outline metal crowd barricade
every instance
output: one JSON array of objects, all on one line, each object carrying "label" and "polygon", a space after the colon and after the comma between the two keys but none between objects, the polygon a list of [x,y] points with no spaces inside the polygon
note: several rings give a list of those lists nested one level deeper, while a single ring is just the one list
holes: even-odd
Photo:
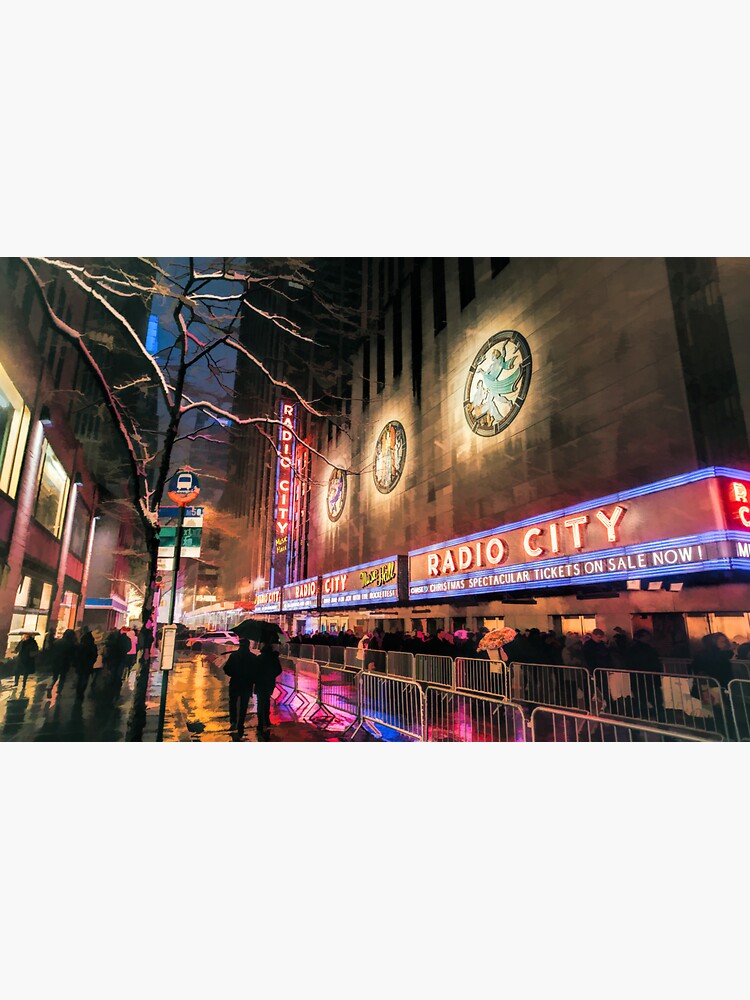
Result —
[{"label": "metal crowd barricade", "polygon": [[531,717],[532,742],[590,743],[597,742],[708,742],[722,739],[721,734],[669,730],[635,722],[617,721],[540,705],[533,711]]},{"label": "metal crowd barricade", "polygon": [[[296,679],[294,694],[288,706],[303,720],[318,707],[319,687],[319,664],[314,660],[298,658],[294,660]],[[299,706],[295,707],[294,702],[299,698]]]},{"label": "metal crowd barricade", "polygon": [[301,644],[297,647],[297,651],[296,655],[300,658],[310,660],[314,660],[314,646],[311,644]]},{"label": "metal crowd barricade", "polygon": [[326,711],[332,715],[336,714],[351,717],[353,723],[359,718],[358,686],[357,681],[361,671],[351,668],[330,664],[320,665],[319,680],[319,704]]},{"label": "metal crowd barricade", "polygon": [[750,741],[750,680],[735,679],[730,682],[728,688],[731,709],[737,740],[742,742]]},{"label": "metal crowd barricade", "polygon": [[391,676],[406,677],[404,678],[415,679],[415,663],[413,654],[407,652],[389,651],[386,654],[386,673]]},{"label": "metal crowd barricade", "polygon": [[345,656],[346,648],[341,646],[331,646],[329,652],[329,658],[328,662],[345,666]]},{"label": "metal crowd barricade", "polygon": [[386,674],[387,655],[385,651],[377,649],[366,649],[362,651],[362,669],[369,671]]},{"label": "metal crowd barricade", "polygon": [[547,706],[586,712],[590,711],[592,702],[591,677],[587,668],[552,664],[541,664],[513,662],[508,665],[509,690],[508,699],[516,703],[521,702],[541,706]]},{"label": "metal crowd barricade", "polygon": [[750,660],[742,660],[739,659],[730,661],[730,665],[732,668],[735,675],[735,679],[750,680]]},{"label": "metal crowd barricade", "polygon": [[417,654],[415,658],[415,676],[417,680],[433,685],[455,689],[456,682],[454,662],[451,657],[428,654]]},{"label": "metal crowd barricade", "polygon": [[432,742],[526,742],[526,724],[521,708],[508,702],[444,688],[428,686],[426,692],[426,740]]},{"label": "metal crowd barricade", "polygon": [[673,675],[684,675],[688,673],[690,665],[692,661],[690,658],[661,658],[661,662],[665,673]]},{"label": "metal crowd barricade", "polygon": [[727,716],[720,685],[713,677],[666,674],[641,671],[622,671],[598,669],[594,672],[595,684],[601,695],[594,706],[596,714],[650,725],[675,727],[699,733],[717,733],[724,737],[730,736]]},{"label": "metal crowd barricade", "polygon": [[361,723],[368,723],[375,727],[383,726],[413,740],[425,741],[425,696],[423,690],[416,681],[365,671],[359,675],[357,681]]},{"label": "metal crowd barricade", "polygon": [[313,654],[310,658],[321,664],[330,662],[330,654],[331,652],[330,647],[321,645],[315,645],[313,648]]},{"label": "metal crowd barricade", "polygon": [[507,663],[502,660],[490,660],[475,658],[461,658],[455,659],[455,685],[457,689],[464,690],[469,692],[497,697],[509,700],[508,690]]},{"label": "metal crowd barricade", "polygon": [[282,704],[286,701],[292,699],[295,693],[297,684],[296,675],[295,660],[290,657],[281,656],[280,660],[282,668],[282,673],[277,679],[276,686],[272,696],[278,704]]},{"label": "metal crowd barricade", "polygon": [[[286,656],[290,655],[290,643],[278,643],[273,647],[278,651],[280,655],[284,655]],[[260,644],[256,643],[256,647]]]}]

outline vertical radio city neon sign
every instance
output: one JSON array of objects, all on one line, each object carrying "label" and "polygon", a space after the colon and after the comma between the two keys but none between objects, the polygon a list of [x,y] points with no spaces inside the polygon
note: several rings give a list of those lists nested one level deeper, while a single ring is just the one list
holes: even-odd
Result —
[{"label": "vertical radio city neon sign", "polygon": [[286,581],[286,567],[289,548],[289,537],[294,508],[294,476],[296,445],[296,406],[282,399],[279,414],[280,423],[277,453],[277,474],[276,481],[274,567],[273,584],[281,587]]}]

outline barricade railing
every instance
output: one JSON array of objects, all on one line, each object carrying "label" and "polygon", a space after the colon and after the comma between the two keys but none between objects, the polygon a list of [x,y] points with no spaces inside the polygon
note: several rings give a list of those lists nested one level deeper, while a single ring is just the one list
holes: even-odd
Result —
[{"label": "barricade railing", "polygon": [[314,646],[311,644],[300,644],[292,654],[293,655],[300,658],[310,660],[314,659]]},{"label": "barricade railing", "polygon": [[289,702],[289,706],[301,720],[305,719],[318,708],[319,688],[319,676],[320,666],[315,660],[309,659],[295,658],[294,663],[296,681],[295,685],[294,696]]},{"label": "barricade railing", "polygon": [[670,730],[636,722],[618,721],[550,707],[540,706],[533,710],[531,717],[531,736],[533,742],[589,743],[594,742],[708,742],[722,739],[721,734]]},{"label": "barricade railing", "polygon": [[731,736],[720,685],[716,679],[705,676],[662,674],[639,671],[620,671],[597,669],[594,673],[594,682],[601,695],[594,704],[594,714],[642,723],[647,725],[675,727],[701,733],[718,733],[723,737]]},{"label": "barricade railing", "polygon": [[457,658],[455,662],[455,685],[457,689],[463,690],[473,693],[497,697],[509,700],[508,691],[507,663],[502,660],[471,658]]},{"label": "barricade railing", "polygon": [[455,689],[456,682],[454,662],[451,657],[428,654],[416,654],[415,659],[415,676],[417,680],[433,685]]},{"label": "barricade railing", "polygon": [[386,654],[386,673],[391,676],[406,677],[404,678],[415,679],[415,662],[413,654],[407,652],[389,651]]},{"label": "barricade railing", "polygon": [[317,645],[313,645],[313,656],[309,658],[316,660],[315,661],[320,664],[330,662],[330,658],[331,650],[329,646]]},{"label": "barricade railing", "polygon": [[329,650],[329,659],[327,662],[334,664],[345,665],[345,656],[346,648],[339,646],[332,646]]},{"label": "barricade railing", "polygon": [[[686,675],[691,673],[690,669],[693,659],[689,658],[662,658],[661,662],[665,673],[672,675]],[[750,660],[733,659],[728,662],[736,679],[741,679],[750,680]]]},{"label": "barricade railing", "polygon": [[426,690],[426,720],[425,739],[430,742],[526,742],[526,724],[523,713],[519,707],[508,702],[460,691],[451,690],[441,687],[428,686]]},{"label": "barricade railing", "polygon": [[423,690],[416,681],[365,671],[358,676],[358,696],[361,722],[384,727],[417,741],[425,741],[425,696]]},{"label": "barricade railing", "polygon": [[358,686],[357,681],[361,671],[356,669],[332,664],[320,665],[319,682],[319,704],[329,712],[343,714],[355,720],[359,718]]},{"label": "barricade railing", "polygon": [[731,709],[735,731],[735,737],[739,742],[750,741],[750,680],[735,679],[730,682],[728,688]]},{"label": "barricade railing", "polygon": [[[386,651],[375,649],[369,649],[359,650],[350,648],[345,656],[345,664],[369,671],[386,674]],[[361,654],[361,661],[355,658],[353,663],[348,657],[349,654],[357,654]]]},{"label": "barricade railing", "polygon": [[587,668],[552,664],[541,664],[514,662],[508,664],[508,699],[514,703],[523,702],[529,704],[567,709],[584,712],[590,711],[592,702],[591,683],[591,676]]},{"label": "barricade railing", "polygon": [[296,677],[295,661],[292,657],[280,656],[280,661],[282,669],[282,673],[277,679],[276,686],[272,696],[280,705],[292,698],[295,694],[297,682]]},{"label": "barricade railing", "polygon": [[480,694],[489,695],[494,698],[503,698],[508,702],[508,681],[507,672],[508,664],[503,660],[482,660],[459,656],[456,661],[456,688],[462,691],[468,691],[474,694]]},{"label": "barricade railing", "polygon": [[281,655],[290,655],[290,643],[277,643],[274,647],[279,653]]}]

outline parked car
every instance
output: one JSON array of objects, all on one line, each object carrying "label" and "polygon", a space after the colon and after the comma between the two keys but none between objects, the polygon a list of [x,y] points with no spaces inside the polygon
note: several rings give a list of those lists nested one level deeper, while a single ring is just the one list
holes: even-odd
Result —
[{"label": "parked car", "polygon": [[205,632],[203,635],[188,639],[186,644],[187,648],[195,652],[200,652],[204,647],[215,648],[213,647],[239,646],[239,638],[232,633],[224,631]]}]

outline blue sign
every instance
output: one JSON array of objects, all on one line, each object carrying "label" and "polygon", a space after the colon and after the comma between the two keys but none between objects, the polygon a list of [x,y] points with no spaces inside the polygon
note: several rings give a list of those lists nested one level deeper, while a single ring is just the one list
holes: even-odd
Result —
[{"label": "blue sign", "polygon": [[197,497],[200,491],[200,483],[198,478],[194,473],[185,470],[181,470],[170,480],[167,491],[169,497],[176,503],[183,505],[188,503]]}]

